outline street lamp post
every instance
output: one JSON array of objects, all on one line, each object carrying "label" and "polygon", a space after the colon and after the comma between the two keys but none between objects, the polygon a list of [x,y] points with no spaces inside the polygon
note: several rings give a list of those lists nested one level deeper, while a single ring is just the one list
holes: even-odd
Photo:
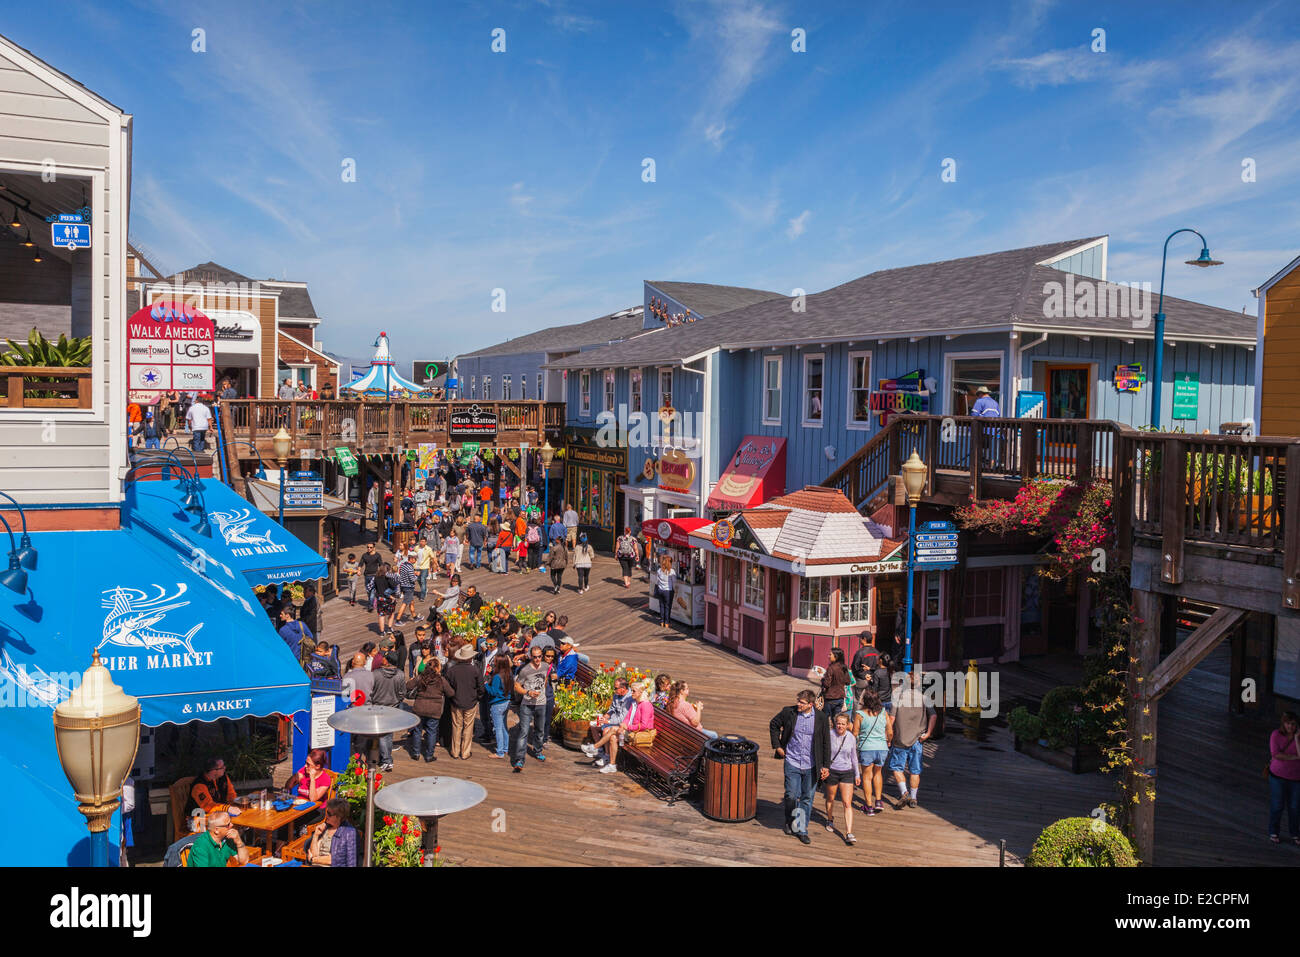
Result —
[{"label": "street lamp post", "polygon": [[119,805],[123,782],[130,773],[138,748],[141,710],[138,699],[127,694],[113,682],[111,673],[101,663],[96,649],[91,666],[83,674],[81,683],[68,698],[56,706],[53,716],[56,746],[60,761],[91,832],[91,866],[108,867],[108,828]]},{"label": "street lamp post", "polygon": [[1161,426],[1162,387],[1165,317],[1163,310],[1163,302],[1165,275],[1169,242],[1177,235],[1184,232],[1194,233],[1201,239],[1202,249],[1199,257],[1194,260],[1187,260],[1186,264],[1203,268],[1222,264],[1222,261],[1212,259],[1204,236],[1194,229],[1188,228],[1180,228],[1171,233],[1165,240],[1163,252],[1159,298],[1155,319],[1152,372],[1151,426],[1158,431]]},{"label": "street lamp post", "polygon": [[902,467],[902,480],[906,491],[909,508],[909,526],[907,580],[907,600],[903,668],[904,672],[911,673],[913,664],[912,648],[915,556],[916,524],[916,509],[923,491],[927,475],[927,467],[914,448],[910,457]]},{"label": "street lamp post", "polygon": [[271,441],[279,469],[279,525],[284,526],[285,492],[285,476],[292,438],[282,425]]},{"label": "street lamp post", "polygon": [[[549,492],[549,469],[556,450],[551,446],[547,438],[539,451],[544,471],[544,511],[543,522],[545,527],[546,516],[550,511]],[[549,551],[549,531],[546,536],[547,547]]]}]

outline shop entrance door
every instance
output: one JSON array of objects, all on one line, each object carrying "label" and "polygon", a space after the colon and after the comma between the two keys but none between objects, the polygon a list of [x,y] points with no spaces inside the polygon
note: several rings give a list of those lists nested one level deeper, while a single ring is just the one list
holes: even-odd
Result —
[{"label": "shop entrance door", "polygon": [[720,560],[722,579],[720,593],[720,603],[721,619],[719,633],[722,646],[735,652],[739,646],[742,634],[744,616],[741,611],[741,599],[743,584],[744,563],[738,560],[723,556]]},{"label": "shop entrance door", "polygon": [[896,636],[896,623],[898,610],[903,601],[903,587],[900,582],[886,581],[877,584],[876,595],[875,631],[876,639],[875,646],[881,653],[892,653]]},{"label": "shop entrance door", "polygon": [[[1047,417],[1057,419],[1086,419],[1091,417],[1091,365],[1048,364],[1045,369],[1045,390],[1047,394]],[[1049,429],[1044,450],[1047,462],[1056,466],[1072,466],[1077,454],[1077,446],[1075,442],[1063,441],[1063,435],[1051,434],[1060,430]]]},{"label": "shop entrance door", "polygon": [[771,571],[769,580],[770,584],[768,597],[772,610],[770,621],[770,637],[767,656],[767,660],[774,663],[787,661],[789,656],[789,609],[791,585],[791,577],[787,572]]}]

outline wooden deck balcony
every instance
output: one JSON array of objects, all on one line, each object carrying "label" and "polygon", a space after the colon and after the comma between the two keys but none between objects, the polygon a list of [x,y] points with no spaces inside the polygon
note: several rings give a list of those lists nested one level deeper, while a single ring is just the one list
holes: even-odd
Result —
[{"label": "wooden deck balcony", "polygon": [[[534,447],[558,436],[564,424],[564,403],[534,401],[422,401],[388,402],[369,400],[328,400],[290,401],[255,399],[220,400],[221,425],[226,438],[251,441],[264,456],[271,452],[271,439],[282,426],[290,432],[294,451],[309,448],[322,452],[346,445],[359,453],[394,453],[424,443],[435,443],[444,448],[453,444],[448,427],[450,412],[477,406],[481,411],[497,413],[496,439],[482,439],[482,446],[517,447],[524,442]],[[249,455],[246,445],[237,446],[239,457]]]},{"label": "wooden deck balcony", "polygon": [[93,370],[88,367],[42,367],[0,366],[0,407],[11,408],[72,409],[88,409],[92,407]]},{"label": "wooden deck balcony", "polygon": [[[1300,610],[1300,481],[1288,483],[1289,474],[1300,474],[1300,438],[1217,436],[1146,432],[1106,420],[1012,419],[925,415],[897,416],[822,483],[842,490],[861,509],[869,511],[914,449],[929,469],[923,502],[956,506],[980,499],[1013,497],[1025,480],[1109,481],[1115,489],[1114,512],[1121,560],[1134,562],[1134,585],[1175,592],[1186,580],[1208,584],[1216,577],[1239,598],[1251,597],[1240,589],[1260,592],[1249,608]],[[1204,601],[1223,601],[1226,591],[1203,591]],[[1233,577],[1216,568],[1226,561],[1239,563]],[[1193,577],[1187,580],[1184,559],[1192,555]]]}]

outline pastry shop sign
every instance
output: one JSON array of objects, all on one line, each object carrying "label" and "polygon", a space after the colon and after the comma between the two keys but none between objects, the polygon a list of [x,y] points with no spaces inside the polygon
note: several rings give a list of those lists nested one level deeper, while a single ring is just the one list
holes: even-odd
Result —
[{"label": "pastry shop sign", "polygon": [[163,300],[140,309],[128,319],[127,339],[128,357],[128,389],[140,391],[185,391],[210,392],[215,390],[215,323],[194,306]]},{"label": "pastry shop sign", "polygon": [[664,451],[660,459],[658,467],[659,477],[659,489],[688,494],[694,492],[698,471],[696,465],[683,449],[673,449]]}]

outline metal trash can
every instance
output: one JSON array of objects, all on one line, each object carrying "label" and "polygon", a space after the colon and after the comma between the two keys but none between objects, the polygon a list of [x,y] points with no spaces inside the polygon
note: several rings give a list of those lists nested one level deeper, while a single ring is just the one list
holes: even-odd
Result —
[{"label": "metal trash can", "polygon": [[704,747],[704,786],[702,808],[704,815],[714,820],[726,822],[741,822],[753,819],[757,812],[758,744],[738,735],[725,735],[707,742]]}]

